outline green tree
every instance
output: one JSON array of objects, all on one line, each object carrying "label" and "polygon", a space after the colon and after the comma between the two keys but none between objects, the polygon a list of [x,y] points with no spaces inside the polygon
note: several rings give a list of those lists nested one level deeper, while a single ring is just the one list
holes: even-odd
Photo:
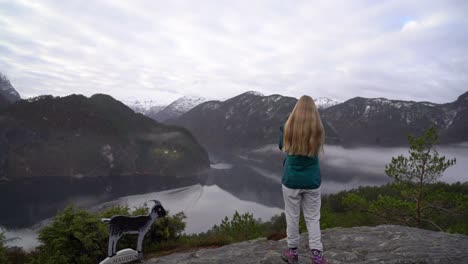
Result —
[{"label": "green tree", "polygon": [[4,234],[2,230],[0,230],[0,263],[4,263],[6,264],[10,263],[7,256],[6,251],[3,244],[5,239]]},{"label": "green tree", "polygon": [[219,227],[215,226],[214,229],[217,229],[221,233],[225,235],[232,241],[240,241],[252,239],[262,236],[262,229],[260,223],[254,219],[253,214],[249,213],[239,214],[236,210],[231,220],[226,216],[222,221]]},{"label": "green tree", "polygon": [[446,193],[433,191],[429,192],[426,190],[428,185],[436,183],[440,178],[445,170],[456,163],[456,159],[446,159],[445,156],[440,156],[435,146],[438,142],[438,136],[435,128],[429,128],[424,135],[419,137],[409,136],[409,156],[400,155],[392,158],[391,163],[385,166],[385,173],[395,181],[390,186],[396,191],[396,195],[379,195],[376,200],[370,201],[355,193],[351,193],[345,197],[345,203],[354,207],[360,208],[363,211],[372,214],[390,222],[394,222],[410,226],[423,227],[423,222],[427,223],[440,230],[444,230],[431,219],[435,211],[450,212],[443,206]]},{"label": "green tree", "polygon": [[409,158],[402,155],[392,159],[390,164],[385,166],[385,171],[387,175],[395,180],[395,182],[400,183],[407,187],[402,190],[402,194],[407,198],[415,202],[414,211],[416,212],[410,215],[414,216],[417,226],[421,227],[421,221],[431,221],[428,219],[424,219],[423,214],[425,209],[432,205],[425,203],[424,190],[425,185],[437,182],[440,178],[445,170],[456,163],[456,159],[446,159],[445,156],[440,156],[434,146],[438,143],[438,137],[436,129],[432,127],[422,136],[417,138],[410,135],[408,139],[410,147],[409,154]]}]

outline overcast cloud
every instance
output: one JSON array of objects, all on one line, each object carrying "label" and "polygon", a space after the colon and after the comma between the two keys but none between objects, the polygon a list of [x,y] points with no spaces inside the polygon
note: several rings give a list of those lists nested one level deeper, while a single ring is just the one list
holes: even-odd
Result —
[{"label": "overcast cloud", "polygon": [[451,102],[468,89],[468,1],[410,1],[406,0],[386,1],[221,1],[173,1],[70,1],[8,1],[0,0],[0,71],[8,76],[23,98],[43,94],[63,95],[78,93],[89,96],[95,93],[107,93],[119,99],[129,98],[153,99],[166,104],[182,95],[197,95],[212,98],[227,98],[253,89],[266,94],[276,93],[297,97],[304,93],[316,97],[324,96],[343,101],[356,96],[439,102]]}]

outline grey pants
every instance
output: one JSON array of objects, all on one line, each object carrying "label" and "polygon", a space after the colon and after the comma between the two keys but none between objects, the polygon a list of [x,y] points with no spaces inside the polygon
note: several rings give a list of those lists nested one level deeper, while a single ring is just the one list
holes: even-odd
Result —
[{"label": "grey pants", "polygon": [[310,249],[323,250],[323,246],[321,241],[320,220],[321,194],[320,188],[316,189],[290,189],[283,185],[282,188],[285,205],[285,211],[287,226],[287,242],[289,248],[294,248],[299,246],[299,224],[300,212],[301,206],[308,231],[309,243]]}]

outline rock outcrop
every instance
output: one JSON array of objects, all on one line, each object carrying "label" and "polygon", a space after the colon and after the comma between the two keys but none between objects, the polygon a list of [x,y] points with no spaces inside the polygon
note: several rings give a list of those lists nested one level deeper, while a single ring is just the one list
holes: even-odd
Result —
[{"label": "rock outcrop", "polygon": [[[467,263],[468,257],[468,237],[463,235],[457,235],[414,228],[390,225],[382,225],[375,227],[336,228],[322,231],[322,235],[327,259],[331,264],[372,263],[395,263],[404,264],[416,263],[420,264],[443,263]],[[213,263],[223,263],[244,264],[251,263],[274,264],[285,264],[280,258],[280,254],[286,247],[286,240],[274,241],[263,239],[258,239],[213,249],[204,249],[193,252],[175,254],[158,258],[151,258],[143,263],[147,264],[198,263],[208,264]],[[307,248],[307,235],[302,233],[299,263],[311,263]]]}]

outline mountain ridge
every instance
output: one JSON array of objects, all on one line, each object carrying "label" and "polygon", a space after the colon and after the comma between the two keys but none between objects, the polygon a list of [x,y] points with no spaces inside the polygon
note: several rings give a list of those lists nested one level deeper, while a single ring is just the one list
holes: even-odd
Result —
[{"label": "mountain ridge", "polygon": [[[12,179],[19,177],[52,176],[69,176],[73,177],[123,175],[143,173],[168,175],[187,170],[197,171],[208,167],[209,163],[207,154],[186,129],[160,124],[141,114],[135,113],[127,106],[108,95],[96,94],[88,98],[82,95],[73,94],[65,97],[42,96],[16,102],[0,112],[0,177]],[[186,168],[174,165],[180,162],[184,163]]]},{"label": "mountain ridge", "polygon": [[[276,94],[265,96],[257,93],[247,92],[223,101],[210,101],[200,104],[179,117],[175,119],[168,120],[167,123],[185,127],[190,130],[201,144],[205,146],[208,150],[218,152],[225,150],[254,147],[264,144],[270,144],[277,141],[280,125],[285,122],[287,116],[294,106],[297,99],[292,97],[287,97]],[[332,131],[329,136],[329,140],[334,140]]]},{"label": "mountain ridge", "polygon": [[121,102],[131,108],[134,112],[143,114],[148,116],[154,114],[155,114],[163,109],[167,105],[162,104],[155,100],[140,100],[136,99],[132,100],[128,99],[121,100]]},{"label": "mountain ridge", "polygon": [[[450,143],[468,141],[468,97],[468,93],[464,93],[454,102],[439,104],[434,103],[359,97],[352,98],[342,103],[319,109],[325,129],[326,142],[350,147],[371,145],[386,146],[406,146],[408,134],[420,135],[431,126],[435,126],[439,130],[442,143]],[[298,99],[279,95],[273,95],[265,96],[258,93],[247,92],[223,101],[208,101],[193,108],[177,118],[168,120],[165,122],[185,127],[190,130],[202,144],[215,151],[224,148],[248,148],[276,142],[279,134],[278,127],[284,122]]]},{"label": "mountain ridge", "polygon": [[208,100],[204,97],[192,96],[184,96],[179,98],[170,104],[166,106],[157,112],[149,113],[148,116],[153,119],[159,122],[163,122],[169,119],[176,118],[185,113],[194,107]]},{"label": "mountain ridge", "polygon": [[[409,134],[421,134],[430,127],[433,126],[439,131],[442,142],[448,143],[459,142],[468,140],[463,134],[468,131],[462,124],[458,124],[463,128],[454,128],[453,123],[458,117],[464,119],[467,114],[468,104],[462,102],[464,94],[453,102],[440,104],[423,101],[419,102],[413,101],[394,100],[383,98],[372,98],[356,97],[321,111],[322,119],[335,129],[342,141],[349,145],[353,145],[358,143],[364,145],[371,145],[398,146],[406,144],[406,136]],[[454,129],[464,130],[454,134],[450,131]]]}]

